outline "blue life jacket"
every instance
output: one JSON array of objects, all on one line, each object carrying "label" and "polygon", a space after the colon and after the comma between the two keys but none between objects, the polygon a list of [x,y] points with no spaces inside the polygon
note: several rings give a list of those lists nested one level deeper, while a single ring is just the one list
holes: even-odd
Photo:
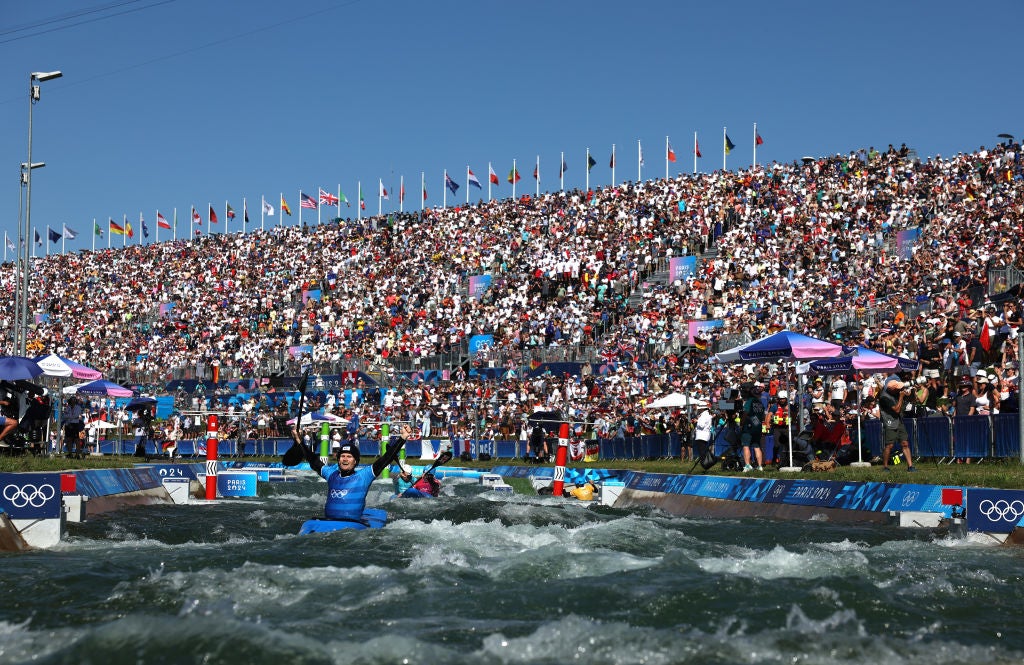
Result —
[{"label": "blue life jacket", "polygon": [[351,475],[341,476],[336,465],[323,467],[320,474],[328,481],[328,491],[324,511],[326,518],[333,519],[360,520],[365,507],[367,492],[375,477],[372,466],[365,466],[358,469]]}]

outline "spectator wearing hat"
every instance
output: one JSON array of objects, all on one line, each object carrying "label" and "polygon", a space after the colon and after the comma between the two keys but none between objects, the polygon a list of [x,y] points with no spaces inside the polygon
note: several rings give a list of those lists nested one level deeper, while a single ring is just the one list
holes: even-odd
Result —
[{"label": "spectator wearing hat", "polygon": [[392,467],[392,470],[395,488],[395,494],[400,495],[413,486],[413,479],[412,468],[406,461],[402,460]]},{"label": "spectator wearing hat", "polygon": [[999,413],[999,397],[992,385],[989,374],[983,370],[978,373],[975,380],[974,393],[975,400],[974,407],[974,411],[975,415],[986,416]]},{"label": "spectator wearing hat", "polygon": [[961,376],[958,382],[958,391],[953,401],[954,411],[953,415],[959,416],[976,415],[975,406],[976,400],[971,379],[967,376]]},{"label": "spectator wearing hat", "polygon": [[774,407],[770,409],[768,421],[774,444],[774,453],[777,458],[782,450],[788,450],[791,442],[792,411],[788,399],[788,391],[779,389]]},{"label": "spectator wearing hat", "polygon": [[706,403],[702,403],[699,409],[699,413],[694,424],[694,455],[697,459],[706,452],[711,444],[713,432],[714,419]]}]

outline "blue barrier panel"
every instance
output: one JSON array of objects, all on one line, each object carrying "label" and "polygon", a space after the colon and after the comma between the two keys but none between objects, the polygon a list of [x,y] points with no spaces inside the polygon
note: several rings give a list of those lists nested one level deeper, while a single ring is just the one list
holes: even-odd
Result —
[{"label": "blue barrier panel", "polygon": [[404,449],[408,457],[421,457],[423,446],[421,439],[408,440],[405,445]]},{"label": "blue barrier panel", "polygon": [[881,421],[877,419],[862,420],[861,427],[861,433],[864,444],[871,452],[872,456],[880,456],[882,451],[882,434]]},{"label": "blue barrier panel", "polygon": [[1007,457],[1018,458],[1020,451],[1020,437],[1018,413],[1001,413],[990,416],[993,433],[995,453],[996,457]]},{"label": "blue barrier panel", "polygon": [[194,440],[188,439],[177,441],[177,446],[176,455],[183,457],[194,457],[197,455],[196,444]]},{"label": "blue barrier panel", "polygon": [[524,453],[517,453],[516,446],[518,442],[517,440],[499,440],[495,442],[496,446],[496,453],[495,457],[500,458],[514,458]]},{"label": "blue barrier panel", "polygon": [[954,453],[956,457],[984,458],[989,456],[990,426],[988,416],[954,416],[952,425],[954,441]]},{"label": "blue barrier panel", "polygon": [[915,419],[916,423],[917,445],[916,456],[941,458],[952,455],[952,437],[949,420],[946,416],[934,416]]}]

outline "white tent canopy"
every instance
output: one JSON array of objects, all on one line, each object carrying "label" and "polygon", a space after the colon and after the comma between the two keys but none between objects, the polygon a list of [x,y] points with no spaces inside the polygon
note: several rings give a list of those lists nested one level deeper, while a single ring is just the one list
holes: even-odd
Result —
[{"label": "white tent canopy", "polygon": [[646,408],[680,408],[688,406],[699,407],[707,406],[707,402],[697,397],[676,392],[670,394],[657,399],[646,406]]}]

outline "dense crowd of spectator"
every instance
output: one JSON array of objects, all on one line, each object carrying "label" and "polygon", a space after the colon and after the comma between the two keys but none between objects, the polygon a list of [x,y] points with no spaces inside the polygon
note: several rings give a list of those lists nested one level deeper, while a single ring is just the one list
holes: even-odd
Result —
[{"label": "dense crowd of spectator", "polygon": [[[490,379],[457,373],[441,385],[400,384],[373,404],[335,404],[336,411],[360,410],[511,436],[521,436],[522,415],[534,408],[562,408],[606,433],[683,427],[671,414],[651,415],[642,405],[667,391],[681,391],[715,401],[723,390],[748,382],[762,383],[771,397],[795,384],[791,368],[764,366],[718,367],[705,362],[720,335],[744,334],[751,339],[784,327],[923,361],[916,378],[931,391],[918,406],[951,412],[963,382],[993,409],[1006,408],[1017,381],[1016,333],[1021,319],[1019,298],[989,303],[989,269],[1022,267],[1020,244],[1022,170],[1019,144],[920,161],[905,147],[861,150],[816,160],[623,184],[589,191],[574,190],[300,228],[296,226],[115,249],[54,255],[34,260],[31,347],[38,352],[53,352],[107,372],[120,367],[150,374],[199,363],[233,369],[235,376],[259,372],[268,357],[289,357],[292,349],[309,345],[315,364],[359,357],[385,367],[390,359],[425,357],[459,348],[474,334],[492,335],[492,356],[506,360],[531,349],[598,347],[602,368],[585,364],[580,375],[527,378],[517,370]],[[669,259],[686,254],[699,256],[695,273],[671,283],[637,288]],[[0,272],[0,289],[10,300],[1,317],[4,330],[13,330],[14,270]],[[688,339],[689,321],[721,320],[708,338]],[[479,299],[468,297],[467,279],[489,273],[491,285]],[[869,403],[877,385],[856,375],[849,405],[858,391]],[[850,314],[871,324],[833,328],[833,316]]]}]

